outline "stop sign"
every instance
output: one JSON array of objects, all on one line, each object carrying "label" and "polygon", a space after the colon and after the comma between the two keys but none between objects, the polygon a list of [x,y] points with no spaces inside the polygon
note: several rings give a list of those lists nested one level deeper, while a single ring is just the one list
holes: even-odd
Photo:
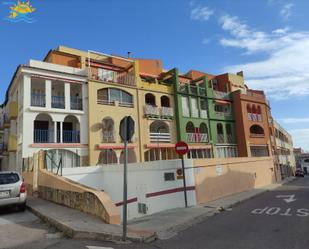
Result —
[{"label": "stop sign", "polygon": [[187,143],[183,142],[184,141],[180,141],[176,143],[175,148],[177,154],[182,155],[186,154],[188,151],[188,147]]}]

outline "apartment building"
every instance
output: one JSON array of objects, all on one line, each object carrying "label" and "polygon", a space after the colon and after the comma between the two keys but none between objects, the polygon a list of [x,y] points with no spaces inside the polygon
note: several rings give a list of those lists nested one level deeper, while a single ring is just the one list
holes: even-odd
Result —
[{"label": "apartment building", "polygon": [[292,136],[280,125],[277,121],[273,120],[274,133],[275,139],[275,152],[274,154],[275,158],[275,162],[278,166],[280,169],[282,178],[284,178],[293,175],[295,171],[296,167],[296,165],[294,153]]},{"label": "apartment building", "polygon": [[86,72],[83,70],[77,70],[73,67],[56,65],[46,62],[31,60],[28,65],[22,65],[17,68],[14,74],[7,91],[0,121],[0,128],[3,132],[2,161],[2,170],[18,169],[20,172],[24,163],[24,159],[32,156],[34,152],[41,150],[48,150],[49,152],[47,160],[50,167],[57,167],[61,159],[61,164],[80,165],[87,164],[88,159],[87,108],[87,102],[85,101],[88,97],[86,85]]}]

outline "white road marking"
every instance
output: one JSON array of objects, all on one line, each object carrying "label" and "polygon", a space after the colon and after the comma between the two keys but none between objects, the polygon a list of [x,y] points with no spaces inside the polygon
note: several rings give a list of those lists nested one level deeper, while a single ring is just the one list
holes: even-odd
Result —
[{"label": "white road marking", "polygon": [[305,217],[309,216],[309,209],[304,208],[296,209],[293,210],[292,208],[288,208],[272,207],[264,207],[266,208],[261,208],[255,209],[251,211],[252,214],[263,215],[263,214],[272,216],[273,215],[288,216],[292,216]]},{"label": "white road marking", "polygon": [[285,198],[283,200],[287,203],[289,203],[295,201],[296,201],[295,194],[291,195],[277,195],[276,198]]},{"label": "white road marking", "polygon": [[85,246],[89,249],[114,249],[110,247],[105,247],[91,246]]}]

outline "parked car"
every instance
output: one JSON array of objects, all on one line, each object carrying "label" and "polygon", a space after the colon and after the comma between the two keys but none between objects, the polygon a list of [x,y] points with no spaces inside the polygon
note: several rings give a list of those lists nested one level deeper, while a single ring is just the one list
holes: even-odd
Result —
[{"label": "parked car", "polygon": [[17,172],[0,172],[0,207],[9,206],[16,206],[21,211],[25,211],[26,207],[27,194],[26,190],[26,186],[21,175]]},{"label": "parked car", "polygon": [[300,177],[304,177],[304,171],[301,169],[296,169],[295,174],[295,176]]}]

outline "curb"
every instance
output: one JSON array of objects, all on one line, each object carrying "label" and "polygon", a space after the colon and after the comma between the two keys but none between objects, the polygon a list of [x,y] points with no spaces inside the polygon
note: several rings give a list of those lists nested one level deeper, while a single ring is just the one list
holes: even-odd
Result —
[{"label": "curb", "polygon": [[[102,240],[102,241],[117,242],[122,241],[122,234],[102,233],[91,232],[75,230],[66,224],[55,219],[49,217],[45,215],[31,206],[27,205],[28,209],[42,220],[47,223],[51,225],[60,231],[65,235],[70,238],[79,239]],[[152,242],[157,239],[157,235],[154,231],[151,235],[140,236],[136,236],[128,234],[127,238],[128,242],[141,242],[148,243]],[[132,234],[135,231],[131,231]]]}]

